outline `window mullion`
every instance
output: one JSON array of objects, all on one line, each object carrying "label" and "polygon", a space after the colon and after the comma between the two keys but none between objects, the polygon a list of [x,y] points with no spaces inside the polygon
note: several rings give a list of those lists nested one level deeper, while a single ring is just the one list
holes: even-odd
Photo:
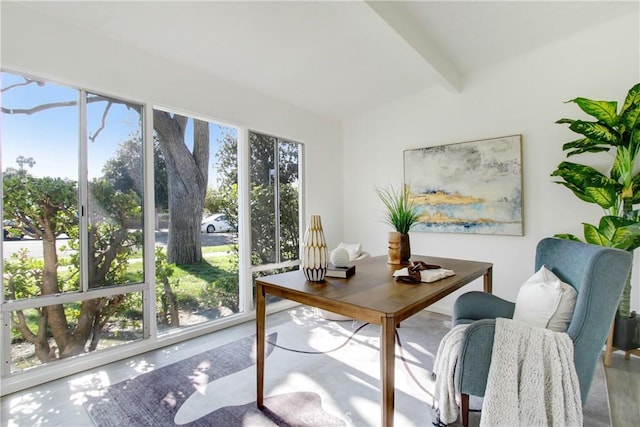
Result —
[{"label": "window mullion", "polygon": [[156,298],[155,255],[155,209],[154,186],[154,150],[153,127],[153,108],[147,104],[143,109],[142,119],[143,147],[143,161],[144,197],[143,202],[144,210],[143,231],[144,239],[143,246],[144,280],[146,288],[143,292],[143,338],[157,337],[156,308],[155,302]]},{"label": "window mullion", "polygon": [[249,129],[243,128],[238,132],[237,149],[238,191],[237,195],[238,205],[238,240],[240,244],[239,257],[240,274],[239,279],[239,301],[241,302],[240,311],[245,313],[252,305],[253,294],[252,290],[253,282],[252,280],[251,257],[252,250],[251,245],[252,240],[251,219],[251,186],[250,169],[251,165],[250,156],[250,144]]},{"label": "window mullion", "polygon": [[276,138],[274,142],[274,196],[275,230],[275,241],[276,263],[281,263],[281,239],[280,216],[280,184],[279,180],[280,174],[279,168],[280,164],[279,149],[280,139]]},{"label": "window mullion", "polygon": [[1,352],[0,350],[1,361],[0,376],[3,378],[8,377],[11,373],[11,312],[2,310],[0,313],[0,336]]},{"label": "window mullion", "polygon": [[79,99],[78,103],[79,107],[79,157],[78,196],[79,240],[79,265],[80,283],[79,290],[82,292],[87,292],[89,288],[88,277],[88,225],[87,221],[88,215],[88,152],[87,109],[87,92],[84,90],[79,90]]},{"label": "window mullion", "polygon": [[306,230],[306,198],[302,196],[307,193],[306,192],[305,168],[304,162],[306,157],[304,152],[305,148],[305,144],[298,144],[298,195],[299,211],[298,215],[299,219],[299,242],[302,242],[304,237],[304,230]]},{"label": "window mullion", "polygon": [[[4,294],[5,296],[5,286],[3,279],[0,288],[0,344],[0,377],[2,378],[10,376],[11,372],[11,312],[2,310],[5,304]],[[4,273],[4,249],[3,251],[4,243],[0,247],[0,253],[2,256],[0,259],[0,268]],[[0,190],[0,203],[4,206],[3,192]],[[2,178],[3,174],[0,174],[0,188],[4,188]]]}]

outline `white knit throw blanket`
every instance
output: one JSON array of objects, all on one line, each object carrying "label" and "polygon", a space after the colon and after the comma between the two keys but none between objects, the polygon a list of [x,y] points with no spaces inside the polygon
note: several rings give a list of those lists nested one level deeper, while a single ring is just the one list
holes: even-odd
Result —
[{"label": "white knit throw blanket", "polygon": [[482,410],[480,427],[545,426],[582,426],[583,418],[580,392],[578,379],[575,369],[573,354],[573,343],[567,334],[530,326],[510,319],[497,318],[491,362]]},{"label": "white knit throw blanket", "polygon": [[454,381],[454,376],[455,368],[460,350],[464,331],[468,325],[462,323],[450,330],[441,340],[434,362],[433,369],[433,373],[436,377],[435,379],[434,400],[439,412],[439,417],[441,422],[447,424],[453,423],[458,418],[458,407],[456,401],[456,393]]},{"label": "white knit throw blanket", "polygon": [[[565,427],[582,426],[583,420],[579,384],[573,360],[573,343],[567,334],[530,326],[510,319],[497,318],[492,357],[482,410],[480,425],[484,427],[545,426],[560,426]],[[458,325],[446,334],[441,341],[434,363],[433,372],[436,376],[434,395],[441,422],[447,424],[453,423],[458,417],[454,373],[466,325]]]}]

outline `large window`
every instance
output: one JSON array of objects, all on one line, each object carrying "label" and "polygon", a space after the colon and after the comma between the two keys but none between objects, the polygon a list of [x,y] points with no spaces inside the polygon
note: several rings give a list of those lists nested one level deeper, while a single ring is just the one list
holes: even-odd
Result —
[{"label": "large window", "polygon": [[[240,298],[239,271],[237,177],[238,173],[237,150],[237,132],[235,128],[172,112],[154,109],[155,140],[157,145],[155,166],[156,190],[166,188],[170,190],[165,196],[156,195],[156,208],[160,218],[156,232],[156,294],[158,330],[162,333],[230,316],[243,310]],[[181,161],[166,161],[178,148],[182,150]]]},{"label": "large window", "polygon": [[2,72],[2,207],[3,234],[2,245],[3,281],[2,308],[4,323],[2,348],[10,348],[10,354],[3,352],[3,376],[31,367],[143,338],[141,323],[143,312],[142,283],[145,279],[144,264],[132,260],[142,257],[141,247],[143,235],[142,225],[144,194],[141,187],[127,187],[113,178],[116,171],[132,182],[142,183],[143,171],[141,166],[124,169],[117,161],[127,159],[122,147],[128,145],[133,152],[141,153],[143,131],[143,107],[131,102]]},{"label": "large window", "polygon": [[298,268],[301,217],[302,144],[252,132],[241,139],[237,128],[82,89],[60,85],[3,70],[2,75],[1,192],[3,235],[1,241],[2,291],[0,295],[0,348],[2,380],[31,386],[46,377],[69,374],[85,367],[118,359],[124,353],[110,348],[126,344],[136,352],[224,327],[231,316],[241,319],[251,311],[252,277]]},{"label": "large window", "polygon": [[252,270],[254,279],[265,274],[271,274],[295,268],[299,263],[299,251],[301,215],[300,203],[301,173],[301,144],[275,137],[254,132],[249,132],[250,180],[250,206],[252,253]]}]

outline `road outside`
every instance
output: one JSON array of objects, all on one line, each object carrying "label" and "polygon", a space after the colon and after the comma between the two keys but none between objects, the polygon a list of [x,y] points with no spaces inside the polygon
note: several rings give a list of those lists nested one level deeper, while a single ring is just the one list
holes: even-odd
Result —
[{"label": "road outside", "polygon": [[[42,241],[26,237],[21,240],[10,240],[4,241],[2,248],[2,259],[8,259],[13,253],[17,253],[20,249],[24,248],[28,250],[29,254],[32,258],[43,258]],[[203,247],[218,246],[233,243],[235,240],[236,233],[201,233],[201,244]],[[166,246],[168,237],[168,230],[155,231],[155,239],[156,245]],[[60,248],[67,245],[67,238],[59,238],[57,244],[59,250],[57,256],[68,256],[72,251],[61,251]]]},{"label": "road outside", "polygon": [[[230,244],[236,242],[236,232],[232,233],[201,233],[201,246],[204,247],[218,246]],[[155,234],[155,239],[156,245],[166,246],[168,238],[168,232],[165,228],[164,230],[156,231]]]}]

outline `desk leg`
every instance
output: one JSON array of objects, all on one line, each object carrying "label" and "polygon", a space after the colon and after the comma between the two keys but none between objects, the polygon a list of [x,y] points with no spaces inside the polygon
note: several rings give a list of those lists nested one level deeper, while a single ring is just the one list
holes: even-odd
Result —
[{"label": "desk leg", "polygon": [[381,393],[382,427],[393,427],[394,418],[395,364],[395,325],[394,318],[388,317],[383,317],[381,327],[381,347],[380,351],[381,377]]},{"label": "desk leg", "polygon": [[264,408],[264,379],[265,357],[265,341],[266,305],[264,288],[257,282],[256,314],[257,342],[257,396],[256,400],[258,408]]},{"label": "desk leg", "polygon": [[492,293],[492,267],[489,267],[487,271],[484,275],[483,278],[484,292],[487,293]]}]

